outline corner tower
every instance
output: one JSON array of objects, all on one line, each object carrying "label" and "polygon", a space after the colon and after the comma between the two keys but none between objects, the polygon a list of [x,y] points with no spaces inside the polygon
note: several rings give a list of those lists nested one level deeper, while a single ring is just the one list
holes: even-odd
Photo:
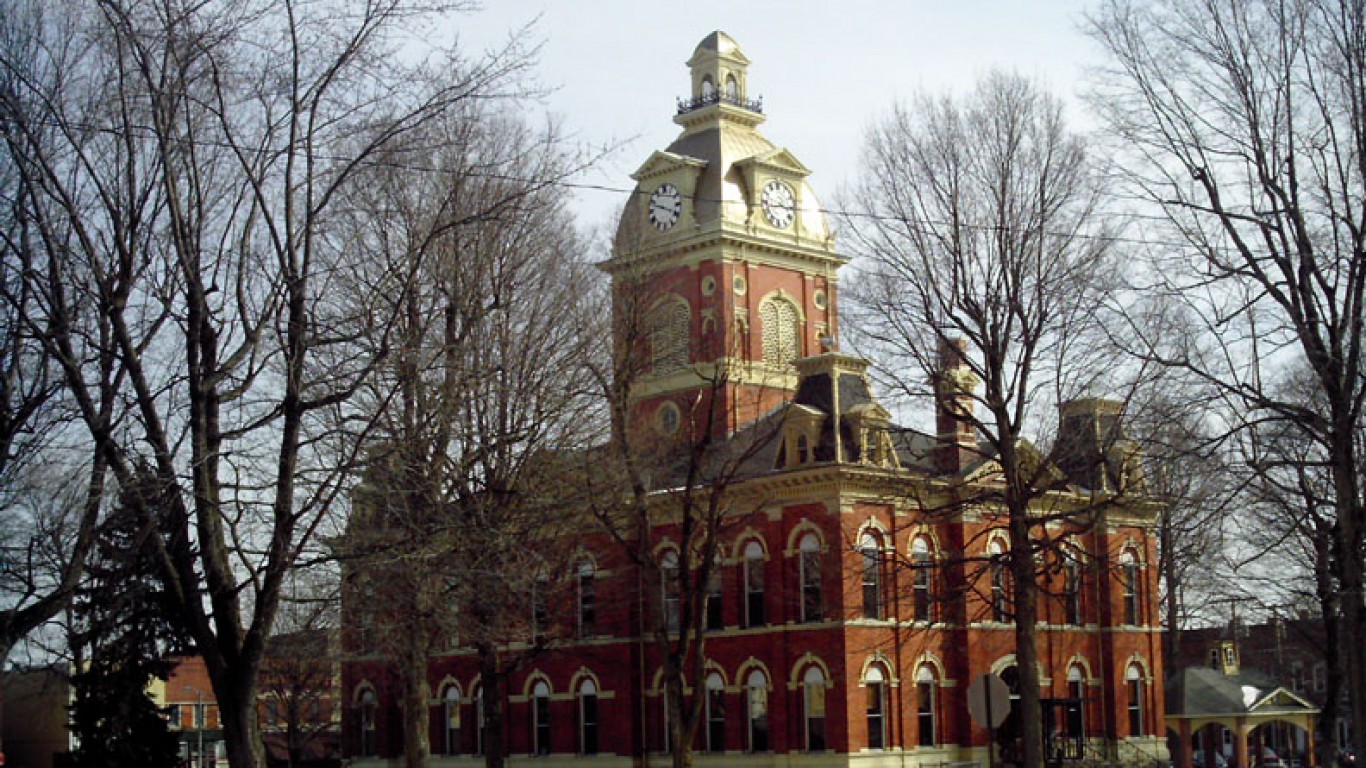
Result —
[{"label": "corner tower", "polygon": [[629,397],[632,429],[655,429],[665,438],[689,423],[724,437],[791,397],[797,387],[796,359],[830,350],[837,335],[837,269],[848,260],[836,252],[833,233],[808,179],[811,172],[787,149],[775,146],[757,130],[765,120],[761,102],[749,94],[748,59],[730,36],[719,30],[704,37],[689,60],[691,93],[679,100],[674,120],[682,132],[665,150],[654,151],[632,176],[637,185],[623,212],[605,269],[612,277],[618,353],[628,355],[634,375]]}]

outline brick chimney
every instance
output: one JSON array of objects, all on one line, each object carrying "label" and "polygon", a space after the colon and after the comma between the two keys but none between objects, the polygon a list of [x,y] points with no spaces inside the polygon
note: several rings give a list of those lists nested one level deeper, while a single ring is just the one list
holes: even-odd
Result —
[{"label": "brick chimney", "polygon": [[979,381],[966,361],[967,345],[963,339],[944,339],[940,343],[938,369],[934,375],[937,445],[934,451],[934,466],[940,473],[954,475],[961,473],[980,457],[974,428],[968,420],[974,409],[973,399]]}]

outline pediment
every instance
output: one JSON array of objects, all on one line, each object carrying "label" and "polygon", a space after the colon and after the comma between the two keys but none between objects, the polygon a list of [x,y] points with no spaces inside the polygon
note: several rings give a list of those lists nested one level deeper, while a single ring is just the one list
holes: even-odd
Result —
[{"label": "pediment", "polygon": [[1317,707],[1303,698],[1284,688],[1276,688],[1253,704],[1250,708],[1251,713],[1267,709],[1280,711],[1295,710],[1318,711]]},{"label": "pediment", "polygon": [[854,406],[848,410],[847,414],[865,420],[870,421],[889,422],[891,418],[891,412],[878,403],[874,402],[869,402]]},{"label": "pediment", "polygon": [[683,168],[699,170],[706,167],[707,161],[692,157],[666,151],[656,150],[635,172],[631,174],[631,178],[639,182],[652,177],[656,177],[668,174]]},{"label": "pediment", "polygon": [[762,168],[776,175],[803,178],[811,174],[811,170],[803,164],[787,149],[778,147],[735,162],[737,166],[758,168]]}]

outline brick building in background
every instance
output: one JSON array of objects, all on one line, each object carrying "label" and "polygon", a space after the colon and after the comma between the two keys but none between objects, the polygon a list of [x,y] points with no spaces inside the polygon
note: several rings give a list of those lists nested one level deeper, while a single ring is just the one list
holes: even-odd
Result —
[{"label": "brick building in background", "polygon": [[[836,351],[839,267],[846,263],[800,161],[756,130],[765,119],[747,84],[747,59],[731,37],[717,31],[702,40],[690,60],[692,96],[679,104],[680,137],[642,164],[606,270],[617,291],[647,289],[660,325],[650,332],[653,371],[632,393],[631,416],[666,442],[684,420],[714,404],[725,439],[770,427],[773,437],[749,457],[744,480],[728,488],[737,509],[756,510],[724,544],[721,573],[708,604],[707,673],[689,684],[709,691],[695,759],[702,765],[806,765],[933,766],[965,759],[987,764],[988,732],[967,716],[966,691],[972,679],[989,672],[1016,681],[1009,587],[1002,566],[988,564],[1006,547],[1002,516],[986,506],[931,517],[924,509],[957,487],[996,483],[995,465],[949,407],[942,408],[935,436],[897,427],[872,393],[864,360]],[[1052,530],[1070,541],[1044,586],[1038,637],[1040,674],[1050,730],[1074,757],[1151,763],[1166,757],[1152,506],[1141,501],[1141,478],[1119,424],[1119,403],[1088,399],[1063,406],[1061,443],[1070,458],[1054,461],[1052,490],[1041,502],[1060,508],[1114,498],[1086,528]],[[656,605],[670,598],[642,588],[643,576],[606,537],[585,530],[554,618],[564,638],[515,673],[505,705],[508,754],[540,757],[544,765],[628,765],[667,760],[658,652],[647,634]],[[400,701],[391,661],[364,644],[366,616],[385,607],[367,602],[364,570],[351,566],[343,578],[343,685],[345,746],[358,765],[376,765],[401,753]],[[485,744],[477,708],[481,687],[472,652],[456,638],[429,664],[431,741],[435,765],[476,764]],[[945,350],[942,375],[960,386],[973,386],[954,349]],[[355,516],[347,537],[365,537],[373,516]],[[711,388],[706,374],[725,365],[732,373],[722,388]],[[662,525],[653,532],[657,548],[670,548],[674,532]],[[1011,719],[999,740],[1010,749]]]}]

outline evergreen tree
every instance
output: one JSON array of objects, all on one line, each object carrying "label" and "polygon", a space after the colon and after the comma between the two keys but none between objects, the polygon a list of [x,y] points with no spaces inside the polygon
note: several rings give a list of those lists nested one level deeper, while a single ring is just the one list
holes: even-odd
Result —
[{"label": "evergreen tree", "polygon": [[78,626],[74,639],[77,652],[77,672],[74,677],[75,699],[71,709],[73,733],[80,739],[71,764],[79,768],[172,768],[179,764],[177,735],[169,731],[165,713],[147,694],[152,679],[166,680],[170,671],[167,655],[175,649],[177,634],[168,618],[162,586],[157,577],[151,537],[157,535],[155,494],[146,487],[123,491],[113,512],[101,527],[85,586],[78,592],[76,607]]}]

